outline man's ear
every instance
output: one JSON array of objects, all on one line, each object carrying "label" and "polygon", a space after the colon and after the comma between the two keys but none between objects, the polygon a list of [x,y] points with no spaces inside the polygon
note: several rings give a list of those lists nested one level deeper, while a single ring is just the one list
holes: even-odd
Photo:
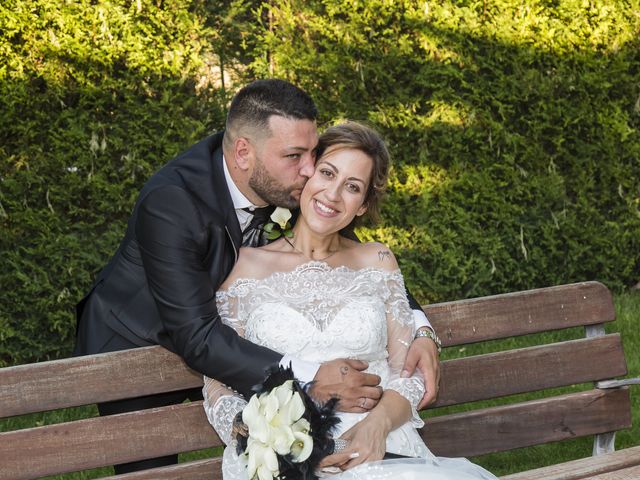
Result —
[{"label": "man's ear", "polygon": [[248,170],[252,167],[255,156],[253,145],[244,137],[238,137],[234,142],[234,148],[235,160],[237,165],[239,169],[244,170]]}]

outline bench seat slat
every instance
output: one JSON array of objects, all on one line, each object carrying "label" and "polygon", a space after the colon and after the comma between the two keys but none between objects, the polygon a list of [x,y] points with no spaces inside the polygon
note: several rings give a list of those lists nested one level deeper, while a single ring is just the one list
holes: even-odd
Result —
[{"label": "bench seat slat", "polygon": [[0,433],[0,478],[23,479],[82,470],[211,447],[221,445],[220,441],[206,419],[201,400],[195,402],[104,417],[100,417],[24,430]]},{"label": "bench seat slat", "polygon": [[143,471],[106,477],[101,480],[222,480],[221,465],[221,457],[187,462],[172,466],[156,468]]},{"label": "bench seat slat", "polygon": [[[607,454],[571,461],[505,476],[500,478],[504,480],[580,480],[593,477],[599,475],[626,469],[632,467],[638,467],[640,464],[640,446],[628,448]],[[640,478],[640,475],[636,475],[622,478]]]},{"label": "bench seat slat", "polygon": [[591,325],[615,320],[615,312],[611,292],[600,282],[585,282],[579,283],[484,297],[422,306],[427,316],[442,340],[444,346],[458,345],[579,326]]},{"label": "bench seat slat", "polygon": [[[596,479],[603,480],[598,476],[593,476],[612,472],[621,471],[628,475],[630,467],[638,467],[640,463],[640,446],[638,446],[595,457],[589,457],[560,464],[501,477],[502,480],[573,480]],[[206,480],[222,480],[220,469],[221,458],[194,461],[180,464],[175,466],[158,468],[150,470],[120,475],[104,478],[104,480],[169,480],[173,479]],[[624,479],[640,477],[637,473],[635,476],[619,477]]]},{"label": "bench seat slat", "polygon": [[[441,364],[442,378],[435,407],[444,406],[500,397],[520,393],[607,379],[627,374],[627,367],[619,333],[604,336],[512,350],[446,361]],[[598,358],[599,362],[592,362],[593,358]]]},{"label": "bench seat slat", "polygon": [[600,474],[592,477],[588,477],[588,480],[631,480],[640,478],[640,466],[634,466],[623,469]]},{"label": "bench seat slat", "polygon": [[123,351],[30,364],[0,369],[0,418],[127,398],[186,389],[203,386],[202,376],[190,369],[180,357],[159,346],[152,346]]},{"label": "bench seat slat", "polygon": [[[26,479],[44,475],[80,470],[220,445],[220,441],[207,423],[201,401],[161,408],[11,432],[0,433],[0,456],[3,466],[0,478]],[[422,436],[435,454],[445,456],[471,456],[564,439],[627,428],[631,425],[629,393],[627,389],[602,391],[596,390],[571,394],[523,403],[437,417],[428,420]],[[34,433],[40,441],[33,443]]]},{"label": "bench seat slat", "polygon": [[430,449],[437,455],[453,457],[462,456],[466,457],[523,447],[623,429],[631,427],[630,400],[628,389],[619,390],[594,390],[564,395],[510,405],[482,409],[432,418],[425,421],[426,425],[422,431],[422,435]]}]

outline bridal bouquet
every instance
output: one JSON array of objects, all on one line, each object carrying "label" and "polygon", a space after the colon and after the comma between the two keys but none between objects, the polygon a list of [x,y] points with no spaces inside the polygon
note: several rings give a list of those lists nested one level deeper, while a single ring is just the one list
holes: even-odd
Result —
[{"label": "bridal bouquet", "polygon": [[318,405],[309,396],[295,378],[291,369],[277,368],[271,372],[263,383],[255,388],[256,393],[238,416],[236,426],[237,453],[246,460],[247,475],[250,480],[307,480],[316,479],[315,469],[323,457],[333,452],[334,442],[330,434],[333,427],[339,423],[335,410],[337,399],[332,399],[324,405]]}]

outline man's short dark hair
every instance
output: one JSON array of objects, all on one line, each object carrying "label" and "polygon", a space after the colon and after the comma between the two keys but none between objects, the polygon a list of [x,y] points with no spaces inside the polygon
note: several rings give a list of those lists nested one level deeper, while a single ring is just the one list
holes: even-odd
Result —
[{"label": "man's short dark hair", "polygon": [[227,131],[233,134],[245,127],[269,133],[269,118],[274,115],[290,119],[308,120],[315,121],[317,116],[317,109],[311,97],[304,91],[298,87],[286,81],[278,79],[266,79],[255,81],[245,86],[234,96],[228,112],[226,126]]}]

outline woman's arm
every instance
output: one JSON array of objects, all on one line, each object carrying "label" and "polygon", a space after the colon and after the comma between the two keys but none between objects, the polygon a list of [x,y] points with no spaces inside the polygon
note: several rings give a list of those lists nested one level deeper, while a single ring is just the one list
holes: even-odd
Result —
[{"label": "woman's arm", "polygon": [[[388,248],[380,244],[372,244],[362,253],[370,255],[367,262],[390,272],[383,293],[386,313],[388,362],[391,374],[381,400],[368,416],[342,435],[342,438],[348,441],[347,447],[343,452],[326,457],[321,466],[336,466],[342,469],[350,469],[362,463],[383,459],[386,449],[386,439],[389,433],[412,419],[415,426],[420,427],[424,425],[417,412],[417,406],[424,393],[424,384],[421,378],[415,375],[406,379],[401,376],[402,370],[415,330],[413,315],[406,298],[404,283],[395,258]],[[387,252],[382,256],[379,252]]]},{"label": "woman's arm", "polygon": [[204,400],[203,405],[207,419],[225,445],[231,444],[233,437],[233,430],[234,420],[237,414],[243,410],[248,402],[240,395],[216,380],[205,376],[204,379],[203,396]]},{"label": "woman's arm", "polygon": [[367,416],[340,437],[348,442],[344,451],[327,457],[322,461],[320,467],[334,466],[344,470],[352,468],[365,462],[380,460],[384,457],[386,450],[386,439],[390,432],[407,422],[412,416],[411,406],[408,400],[394,390],[385,390],[379,403]]}]

